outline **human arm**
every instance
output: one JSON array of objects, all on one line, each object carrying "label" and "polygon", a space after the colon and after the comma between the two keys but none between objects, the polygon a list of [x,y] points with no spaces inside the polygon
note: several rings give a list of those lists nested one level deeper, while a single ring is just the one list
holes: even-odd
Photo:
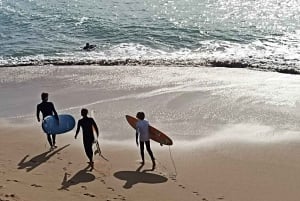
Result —
[{"label": "human arm", "polygon": [[77,136],[80,130],[80,121],[78,121],[77,126],[76,132],[74,138],[77,139]]},{"label": "human arm", "polygon": [[36,116],[39,123],[40,121],[40,116],[39,118],[40,110],[39,105],[37,105]]},{"label": "human arm", "polygon": [[138,138],[139,134],[138,136],[138,131],[136,129],[136,141],[137,147],[139,145]]},{"label": "human arm", "polygon": [[137,122],[136,125],[136,143],[138,147],[139,144],[139,122]]},{"label": "human arm", "polygon": [[53,102],[52,105],[52,110],[56,119],[58,122],[59,123],[58,113],[57,112],[55,108]]}]

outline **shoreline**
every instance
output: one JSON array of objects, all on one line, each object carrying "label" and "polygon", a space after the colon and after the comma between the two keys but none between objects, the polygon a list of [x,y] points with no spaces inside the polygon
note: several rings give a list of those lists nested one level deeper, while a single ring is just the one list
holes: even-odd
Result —
[{"label": "shoreline", "polygon": [[130,59],[120,60],[113,61],[109,60],[91,61],[81,62],[83,61],[67,61],[61,62],[57,61],[47,62],[44,63],[40,61],[36,63],[20,64],[8,64],[0,65],[0,68],[7,68],[30,67],[61,67],[84,66],[97,66],[101,67],[108,66],[122,66],[126,67],[131,66],[156,67],[182,67],[180,66],[189,67],[191,66],[199,68],[218,68],[239,69],[244,69],[253,71],[268,72],[275,72],[283,74],[294,75],[300,75],[300,70],[294,67],[287,66],[274,68],[273,66],[265,67],[260,67],[256,64],[252,65],[248,63],[241,63],[243,62],[238,63],[234,61],[215,61],[195,63],[190,61],[175,61],[174,63],[170,62],[162,63],[158,63],[154,60],[147,60],[143,61]]}]

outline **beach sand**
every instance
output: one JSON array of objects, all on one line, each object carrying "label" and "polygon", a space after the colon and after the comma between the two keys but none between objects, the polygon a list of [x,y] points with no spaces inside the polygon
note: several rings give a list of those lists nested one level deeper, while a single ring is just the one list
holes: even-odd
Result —
[{"label": "beach sand", "polygon": [[[0,69],[0,88],[1,106],[0,118],[0,200],[20,200],[24,201],[39,200],[84,200],[173,201],[214,201],[218,200],[235,201],[298,201],[300,196],[299,186],[300,182],[300,140],[299,91],[295,90],[300,82],[300,78],[271,72],[258,72],[241,69],[180,68],[122,67],[74,66],[76,67],[33,67]],[[95,170],[89,171],[87,167],[87,159],[84,153],[81,132],[77,140],[74,139],[75,130],[57,137],[57,148],[53,151],[49,151],[49,146],[38,122],[35,118],[35,108],[42,90],[50,93],[49,100],[54,102],[59,113],[71,113],[78,121],[81,107],[85,107],[95,111],[95,119],[100,129],[100,144],[103,157],[95,155]],[[125,121],[125,114],[135,115],[137,111],[144,111],[151,124],[168,134],[174,140],[174,145],[169,147],[152,142],[152,149],[157,161],[157,168],[152,171],[149,156],[145,152],[146,164],[141,167],[139,151],[135,144],[134,130]],[[242,81],[230,82],[237,77]]]}]

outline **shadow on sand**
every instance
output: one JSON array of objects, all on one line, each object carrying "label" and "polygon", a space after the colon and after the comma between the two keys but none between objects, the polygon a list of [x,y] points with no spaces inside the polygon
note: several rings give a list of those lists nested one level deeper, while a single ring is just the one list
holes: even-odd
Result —
[{"label": "shadow on sand", "polygon": [[26,161],[29,156],[30,155],[26,155],[18,164],[18,169],[26,169],[27,172],[31,171],[42,164],[46,162],[53,156],[62,150],[71,145],[69,144],[66,145],[54,151],[50,151],[50,150],[36,156],[27,161]]},{"label": "shadow on sand", "polygon": [[76,185],[81,183],[85,183],[92,182],[94,179],[95,181],[95,176],[93,174],[89,173],[89,170],[87,170],[91,167],[88,164],[88,166],[81,170],[77,172],[77,173],[72,176],[72,178],[68,179],[68,175],[69,176],[71,175],[67,173],[65,173],[63,180],[61,184],[62,186],[57,190],[67,190],[68,192],[70,186]]},{"label": "shadow on sand", "polygon": [[155,174],[151,173],[147,173],[152,170],[151,169],[147,170],[143,170],[141,173],[140,171],[144,165],[140,165],[136,171],[120,171],[115,173],[114,176],[119,179],[121,180],[125,180],[126,182],[123,187],[123,188],[128,189],[132,188],[134,184],[143,183],[152,184],[163,183],[167,181],[168,180],[167,178],[160,175]]}]

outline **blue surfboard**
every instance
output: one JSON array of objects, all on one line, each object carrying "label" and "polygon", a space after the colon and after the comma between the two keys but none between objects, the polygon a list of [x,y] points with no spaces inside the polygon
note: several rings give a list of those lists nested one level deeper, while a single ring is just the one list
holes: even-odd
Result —
[{"label": "blue surfboard", "polygon": [[75,127],[75,120],[71,115],[65,114],[62,114],[58,115],[59,120],[59,124],[55,116],[48,116],[43,120],[42,127],[43,131],[47,134],[62,134],[67,132],[71,130]]}]

